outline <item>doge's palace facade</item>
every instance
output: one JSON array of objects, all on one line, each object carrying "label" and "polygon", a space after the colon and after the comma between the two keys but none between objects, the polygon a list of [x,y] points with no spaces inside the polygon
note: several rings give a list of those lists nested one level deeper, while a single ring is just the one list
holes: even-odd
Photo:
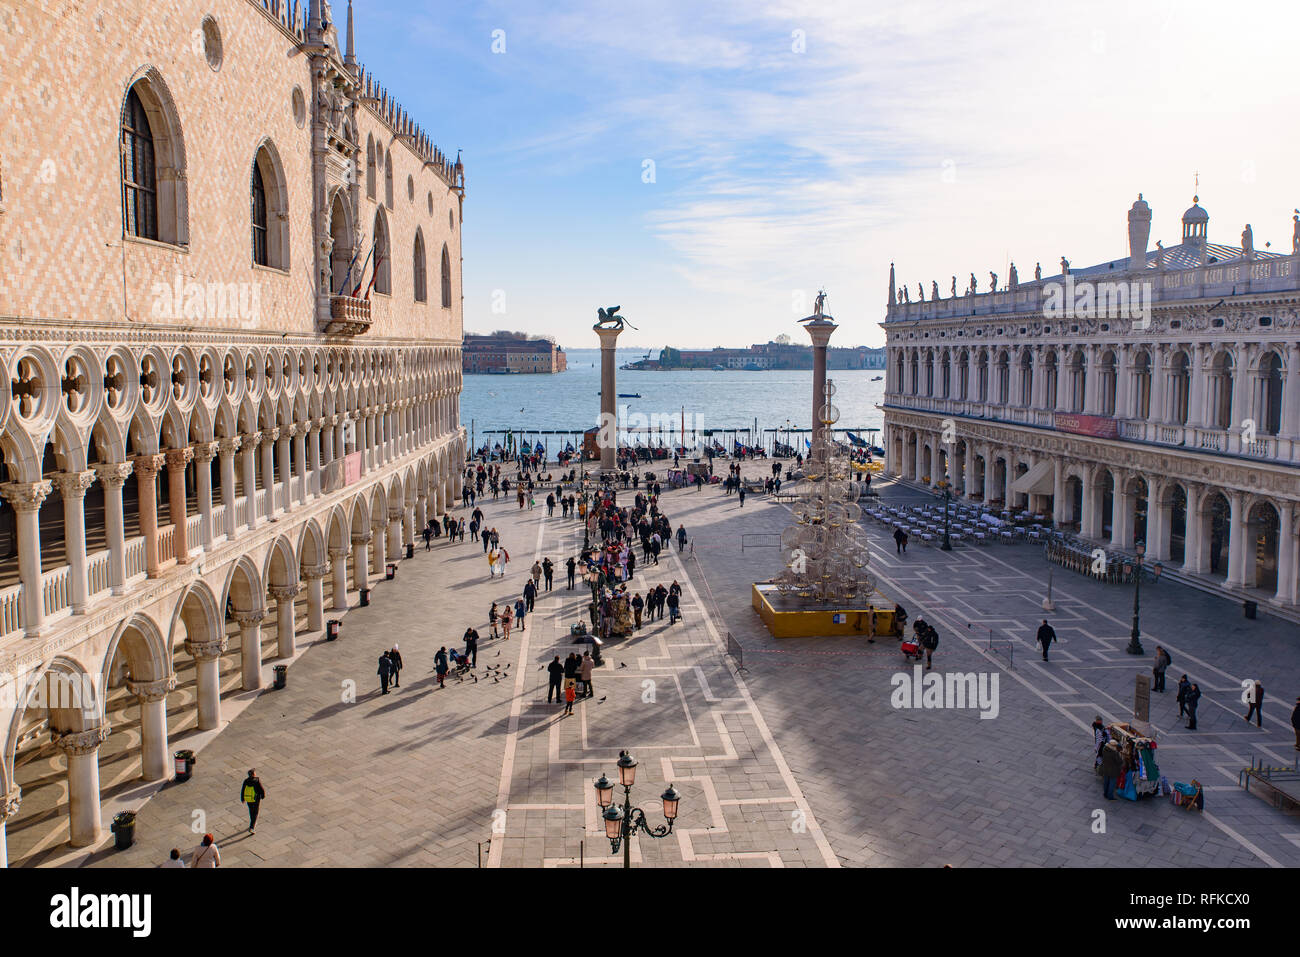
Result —
[{"label": "doge's palace facade", "polygon": [[328,610],[343,610],[457,494],[466,441],[459,424],[462,323],[460,231],[465,177],[354,57],[351,5],[338,23],[327,0],[110,0],[52,3],[0,2],[0,350],[10,393],[0,398],[0,862],[37,863],[55,848],[96,844],[116,792],[171,776],[170,737],[222,725],[222,697],[263,686],[271,659],[291,657],[304,635],[323,630]]},{"label": "doge's palace facade", "polygon": [[1128,552],[1142,542],[1148,561],[1295,617],[1300,588],[1300,213],[1293,218],[1292,249],[1282,253],[1255,249],[1251,225],[1242,229],[1240,246],[1209,242],[1207,213],[1196,198],[1183,215],[1180,243],[1148,249],[1152,211],[1140,196],[1128,213],[1129,256],[1080,269],[1062,260],[1061,271],[1022,282],[1013,274],[1001,289],[957,291],[956,277],[946,297],[934,282],[914,300],[892,281],[886,322],[888,368],[885,405],[885,446],[888,472],[930,486],[948,481],[956,494],[999,508],[1027,509],[1102,547]]}]

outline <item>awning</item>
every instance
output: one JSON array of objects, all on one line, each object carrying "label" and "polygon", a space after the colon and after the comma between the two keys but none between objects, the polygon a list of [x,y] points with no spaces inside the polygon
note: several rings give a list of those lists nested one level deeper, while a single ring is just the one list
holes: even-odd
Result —
[{"label": "awning", "polygon": [[1054,495],[1054,463],[1050,460],[1043,460],[1029,469],[1025,474],[1013,481],[1011,487],[1012,493]]}]

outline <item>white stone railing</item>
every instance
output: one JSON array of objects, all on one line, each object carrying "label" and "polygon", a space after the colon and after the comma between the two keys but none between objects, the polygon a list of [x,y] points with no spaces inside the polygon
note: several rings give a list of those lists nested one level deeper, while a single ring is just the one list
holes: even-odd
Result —
[{"label": "white stone railing", "polygon": [[166,562],[175,558],[174,534],[175,526],[170,524],[159,528],[158,534],[158,555],[160,563]]},{"label": "white stone railing", "polygon": [[1200,449],[1209,451],[1224,452],[1228,446],[1228,433],[1222,430],[1197,429],[1196,434],[1196,446]]},{"label": "white stone railing", "polygon": [[248,500],[247,496],[240,496],[235,501],[235,523],[237,528],[246,527],[248,523]]},{"label": "white stone railing", "polygon": [[134,578],[146,575],[147,571],[145,541],[143,536],[137,536],[125,542],[124,554],[125,574],[128,581]]},{"label": "white stone railing", "polygon": [[187,547],[192,551],[198,548],[202,547],[201,534],[201,522],[202,516],[197,513],[186,518],[186,539]]},{"label": "white stone railing", "polygon": [[22,626],[21,617],[21,610],[23,587],[21,582],[0,591],[0,636],[6,636],[20,631]]},{"label": "white stone railing", "polygon": [[87,557],[88,586],[89,594],[93,597],[107,591],[111,588],[111,567],[110,563],[111,553],[107,550],[101,550]]},{"label": "white stone railing", "polygon": [[212,534],[214,541],[224,537],[226,532],[226,524],[225,520],[226,508],[225,503],[218,503],[213,505],[212,514]]},{"label": "white stone railing", "polygon": [[42,573],[42,593],[44,612],[46,616],[51,616],[70,606],[71,602],[71,586],[70,573],[71,569],[69,565],[63,565]]}]

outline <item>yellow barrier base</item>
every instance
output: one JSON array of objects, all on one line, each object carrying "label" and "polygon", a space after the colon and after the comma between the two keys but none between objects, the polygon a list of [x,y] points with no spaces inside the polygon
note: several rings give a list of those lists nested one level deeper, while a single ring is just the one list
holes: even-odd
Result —
[{"label": "yellow barrier base", "polygon": [[752,606],[759,614],[772,636],[776,638],[850,636],[870,637],[871,614],[875,611],[875,636],[892,636],[894,632],[893,603],[877,593],[869,598],[851,602],[840,608],[783,597],[774,584],[762,582],[752,585]]}]

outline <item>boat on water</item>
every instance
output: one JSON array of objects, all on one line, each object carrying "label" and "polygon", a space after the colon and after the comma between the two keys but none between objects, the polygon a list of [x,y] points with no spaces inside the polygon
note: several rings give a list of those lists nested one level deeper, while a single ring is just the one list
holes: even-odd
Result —
[{"label": "boat on water", "polygon": [[871,379],[871,381],[881,381],[882,377],[880,376],[876,376]]},{"label": "boat on water", "polygon": [[725,367],[721,365],[714,365],[711,371],[726,371]]},{"label": "boat on water", "polygon": [[[616,395],[620,398],[640,398],[642,397],[640,393],[619,393]],[[601,393],[599,392],[595,394],[600,397]]]}]

